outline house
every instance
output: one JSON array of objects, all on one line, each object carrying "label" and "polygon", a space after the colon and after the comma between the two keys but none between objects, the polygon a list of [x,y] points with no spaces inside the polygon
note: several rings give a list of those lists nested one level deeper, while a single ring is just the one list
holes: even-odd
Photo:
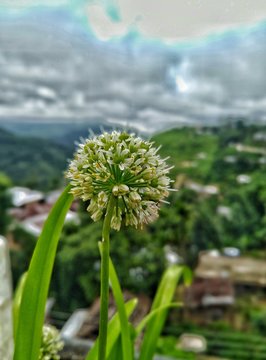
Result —
[{"label": "house", "polygon": [[226,256],[218,252],[215,253],[207,251],[200,253],[198,265],[195,271],[195,276],[206,279],[221,278],[224,276],[226,276],[230,278],[235,287],[240,286],[244,286],[254,288],[266,288],[266,261],[249,257],[239,256]]},{"label": "house", "polygon": [[266,291],[266,261],[245,256],[241,256],[237,248],[225,248],[223,252],[216,250],[204,251],[199,254],[198,264],[194,273],[195,277],[190,287],[185,290],[184,295],[184,308],[183,315],[185,320],[190,320],[200,325],[208,324],[215,320],[222,320],[230,323],[234,323],[234,314],[236,314],[237,298],[242,296],[243,293],[252,295],[257,294],[265,297]]},{"label": "house", "polygon": [[[34,190],[24,187],[14,187],[9,189],[9,193],[11,197],[11,201],[13,206],[9,211],[9,213],[14,219],[18,221],[23,228],[28,232],[35,236],[39,236],[41,232],[44,223],[47,218],[52,207],[60,195],[62,191],[60,190],[55,190],[51,192],[46,195],[40,191]],[[67,213],[65,221],[68,222],[73,222],[77,224],[79,223],[79,219],[78,215],[75,210],[77,209],[77,203],[73,203],[70,210]]]},{"label": "house", "polygon": [[[20,223],[23,228],[28,232],[37,237],[41,234],[42,229],[43,225],[47,218],[49,214],[47,211],[46,213],[42,213],[37,215],[26,218],[25,220]],[[78,214],[70,210],[67,213],[65,218],[65,222],[72,222],[76,224],[79,224],[80,220],[79,219]]]},{"label": "house", "polygon": [[19,221],[22,221],[29,217],[45,212],[49,211],[50,206],[44,203],[44,195],[42,192],[23,187],[13,187],[8,190],[11,198],[12,207],[9,212],[12,217]]},{"label": "house", "polygon": [[44,195],[42,192],[34,190],[24,187],[13,187],[9,189],[9,195],[10,193],[12,203],[14,207],[21,207],[26,206],[33,203],[38,203],[44,199]]},{"label": "house", "polygon": [[215,277],[208,279],[200,277],[195,277],[191,286],[185,289],[184,296],[184,308],[183,310],[184,320],[192,320],[200,325],[211,323],[212,321],[221,319],[231,321],[233,313],[232,308],[235,302],[235,295],[233,283],[231,281],[229,277]]},{"label": "house", "polygon": [[176,178],[175,184],[175,188],[177,189],[184,188],[191,190],[199,194],[199,195],[207,197],[215,195],[219,195],[220,191],[220,190],[218,186],[214,184],[204,185],[196,182],[187,178],[188,177],[184,174],[179,174]]}]

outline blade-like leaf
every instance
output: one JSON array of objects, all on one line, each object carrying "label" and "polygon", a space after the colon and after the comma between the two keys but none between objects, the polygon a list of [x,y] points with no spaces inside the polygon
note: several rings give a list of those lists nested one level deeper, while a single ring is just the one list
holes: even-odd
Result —
[{"label": "blade-like leaf", "polygon": [[14,339],[16,339],[17,326],[18,324],[19,313],[21,302],[22,295],[24,288],[27,275],[27,272],[25,272],[21,276],[14,295],[13,302],[13,329]]},{"label": "blade-like leaf", "polygon": [[[124,303],[123,295],[117,275],[113,264],[111,258],[109,258],[109,275],[112,289],[117,308],[121,325],[121,336],[123,355],[123,359],[128,360],[133,360],[133,345],[131,339],[130,330],[128,320]],[[99,244],[100,252],[102,252],[102,247],[100,242]]]},{"label": "blade-like leaf", "polygon": [[121,333],[120,335],[113,347],[113,348],[107,360],[122,360],[124,359],[123,355],[122,346]]},{"label": "blade-like leaf", "polygon": [[111,259],[109,259],[109,268],[110,280],[113,293],[114,297],[117,307],[121,325],[121,338],[123,354],[123,360],[133,360],[133,345],[131,339],[129,324],[127,316],[124,302],[123,295],[117,275]]},{"label": "blade-like leaf", "polygon": [[135,329],[135,335],[138,336],[146,325],[157,315],[161,312],[170,308],[177,308],[182,306],[184,304],[180,302],[181,303],[171,303],[167,305],[163,306],[160,307],[152,311],[142,319]]},{"label": "blade-like leaf", "polygon": [[[120,321],[118,313],[117,312],[109,322],[108,327],[108,340],[106,350],[106,358],[108,359],[109,355],[110,355],[114,345],[115,345],[118,339],[121,332]],[[97,360],[98,350],[98,339],[97,339],[87,356],[85,360]],[[132,299],[125,304],[126,314],[128,318],[131,315],[135,308],[137,304],[137,299]]]},{"label": "blade-like leaf", "polygon": [[[164,306],[165,307],[171,303],[176,287],[178,280],[183,272],[183,268],[178,266],[173,265],[166,270],[161,281],[158,289],[152,306],[151,311],[154,311]],[[152,360],[156,348],[156,344],[164,325],[166,319],[167,313],[167,309],[161,311],[148,323],[146,330],[143,340],[140,353],[139,360]]]},{"label": "blade-like leaf", "polygon": [[183,278],[185,286],[190,286],[193,280],[193,274],[192,270],[188,267],[187,266],[183,266]]},{"label": "blade-like leaf", "polygon": [[66,215],[73,200],[73,196],[69,192],[69,186],[67,186],[52,209],[44,225],[43,230],[37,242],[31,261],[22,296],[18,322],[15,349],[14,360],[34,360],[38,359],[42,333],[42,329],[44,318],[46,300],[57,247],[59,239]]}]

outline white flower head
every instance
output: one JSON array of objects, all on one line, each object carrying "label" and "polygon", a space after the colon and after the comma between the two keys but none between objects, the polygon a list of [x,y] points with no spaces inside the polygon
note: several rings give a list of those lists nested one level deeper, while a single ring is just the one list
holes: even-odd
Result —
[{"label": "white flower head", "polygon": [[50,325],[44,325],[42,331],[42,340],[41,347],[39,353],[39,360],[59,360],[60,358],[59,353],[62,349],[64,345],[60,338],[60,336],[58,330],[54,327]]},{"label": "white flower head", "polygon": [[157,153],[158,149],[153,147],[153,143],[144,140],[134,135],[124,132],[114,131],[110,133],[105,132],[102,134],[86,140],[80,145],[69,166],[66,177],[70,179],[71,188],[71,192],[75,197],[79,197],[85,201],[90,200],[90,203],[87,209],[94,221],[98,221],[105,215],[108,203],[111,196],[115,198],[115,207],[111,222],[111,228],[119,230],[123,222],[126,226],[132,225],[138,228],[155,220],[158,216],[159,203],[168,195],[171,181],[168,176],[169,170],[171,169]]}]

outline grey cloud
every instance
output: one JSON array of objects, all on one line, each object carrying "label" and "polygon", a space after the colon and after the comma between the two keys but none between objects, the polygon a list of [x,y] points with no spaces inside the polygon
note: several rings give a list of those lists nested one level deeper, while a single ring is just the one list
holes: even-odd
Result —
[{"label": "grey cloud", "polygon": [[200,44],[186,48],[153,45],[134,41],[111,43],[101,43],[87,36],[82,37],[79,33],[65,31],[63,24],[47,28],[46,24],[29,23],[25,20],[18,29],[18,24],[0,23],[0,116],[6,118],[14,116],[33,117],[43,120],[53,118],[85,119],[89,120],[98,119],[112,123],[128,124],[142,131],[152,132],[182,124],[209,123],[217,122],[220,118],[230,116],[241,116],[256,117],[260,120],[265,121],[266,102],[265,98],[266,86],[265,62],[266,56],[266,41],[265,30],[254,32],[244,37],[240,35]]}]

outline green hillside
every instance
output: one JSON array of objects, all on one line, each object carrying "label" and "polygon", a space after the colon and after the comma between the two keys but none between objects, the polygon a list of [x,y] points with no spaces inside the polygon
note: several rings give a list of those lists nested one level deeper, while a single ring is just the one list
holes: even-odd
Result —
[{"label": "green hillside", "polygon": [[67,160],[71,155],[71,150],[66,147],[56,144],[48,140],[28,137],[21,137],[4,130],[0,129],[0,171],[9,176],[15,185],[23,185],[45,190],[51,189],[59,185],[62,180],[63,176],[62,174],[67,165]]},{"label": "green hillside", "polygon": [[182,129],[175,129],[156,135],[153,139],[157,144],[162,146],[160,152],[163,157],[169,156],[169,163],[174,166],[173,174],[177,174],[184,171],[189,177],[200,180],[206,181],[209,173],[210,173],[214,158],[217,152],[218,144],[218,136],[209,131],[199,131],[192,128],[184,128]]},{"label": "green hillside", "polygon": [[[195,129],[191,128],[175,129],[154,136],[155,145],[162,145],[160,152],[163,157],[169,157],[168,162],[173,165],[172,178],[178,191],[169,193],[169,204],[162,204],[158,220],[140,231],[130,228],[125,228],[112,234],[111,253],[123,287],[134,293],[143,293],[153,296],[159,278],[167,264],[165,253],[167,246],[174,250],[183,261],[193,269],[197,263],[199,252],[208,249],[218,249],[222,251],[224,247],[237,247],[241,254],[265,259],[266,233],[266,127],[244,127],[238,124],[233,126]],[[55,266],[56,270],[51,287],[51,293],[57,300],[57,308],[66,311],[86,306],[94,300],[99,287],[98,271],[90,271],[98,266],[98,241],[101,235],[101,223],[92,223],[86,211],[87,203],[79,209],[81,222],[78,226],[73,224],[65,227],[59,247]],[[30,185],[34,188],[55,188],[63,178],[62,172],[72,151],[48,141],[15,136],[5,131],[0,131],[0,170],[6,172],[13,180],[14,184]],[[29,261],[35,241],[20,230],[13,235],[22,247],[27,243],[27,248],[22,255],[17,253],[12,254],[12,264],[15,283]],[[245,324],[249,331],[260,333],[260,328],[265,326],[264,311],[259,315],[252,313],[253,306],[247,298],[244,308]],[[214,355],[220,351],[220,343],[212,344]],[[17,256],[23,256],[22,262]],[[71,149],[73,144],[69,142]]]},{"label": "green hillside", "polygon": [[157,145],[162,144],[161,155],[165,157],[170,156],[169,163],[173,165],[172,176],[179,191],[172,197],[171,208],[176,207],[176,215],[180,216],[180,225],[182,229],[175,238],[179,243],[183,243],[182,247],[187,249],[184,256],[188,259],[194,256],[189,249],[192,245],[196,255],[199,250],[213,247],[220,248],[224,246],[238,246],[242,251],[246,251],[264,248],[266,244],[266,233],[265,229],[266,221],[265,213],[266,195],[266,128],[254,126],[246,127],[239,123],[218,128],[204,128],[198,129],[188,128],[171,130],[155,136],[154,140]]}]

